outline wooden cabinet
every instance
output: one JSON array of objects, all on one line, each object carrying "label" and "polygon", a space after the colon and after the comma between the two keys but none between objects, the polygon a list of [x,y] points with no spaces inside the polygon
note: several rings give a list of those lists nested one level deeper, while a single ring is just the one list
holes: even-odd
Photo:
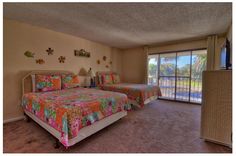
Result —
[{"label": "wooden cabinet", "polygon": [[218,143],[232,147],[232,70],[220,70],[218,71],[203,71],[203,86],[202,95],[203,93],[202,101],[201,124],[201,137],[207,141],[211,141],[217,143]]}]

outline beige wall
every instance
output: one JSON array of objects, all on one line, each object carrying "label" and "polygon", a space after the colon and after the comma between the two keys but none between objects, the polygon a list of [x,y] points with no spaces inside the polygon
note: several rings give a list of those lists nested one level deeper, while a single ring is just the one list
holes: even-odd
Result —
[{"label": "beige wall", "polygon": [[231,54],[230,52],[230,61],[232,65],[232,25],[230,25],[230,26],[226,35],[226,36],[230,42],[231,45],[230,46],[231,49],[230,50]]},{"label": "beige wall", "polygon": [[124,50],[122,54],[122,78],[123,82],[138,83],[144,83],[145,81],[145,68],[146,64],[145,59],[145,54],[142,47],[140,48],[136,48]]},{"label": "beige wall", "polygon": [[[10,119],[22,116],[22,113],[20,105],[21,101],[21,80],[24,75],[27,71],[34,70],[67,70],[72,71],[77,74],[82,67],[88,70],[90,66],[95,71],[102,71],[111,69],[120,73],[121,71],[121,55],[119,52],[120,50],[103,45],[80,38],[53,31],[47,29],[41,28],[18,22],[4,19],[4,36],[3,40],[4,42],[3,46],[4,53],[3,58],[4,64],[4,96],[3,98],[4,120]],[[74,57],[74,49],[82,49],[82,48],[92,53],[90,58],[78,57]],[[35,53],[35,58],[28,58],[24,56],[24,51],[29,50]],[[49,47],[54,48],[54,54],[49,57],[45,50]],[[61,65],[58,61],[58,57],[62,55],[66,57],[65,63]],[[35,59],[40,58],[45,59],[45,64],[41,65],[35,63]],[[104,66],[112,59],[113,65],[108,69]],[[107,56],[107,63],[101,60],[103,56]],[[101,63],[100,65],[97,65],[97,59],[100,59]],[[80,80],[83,81],[83,78]]]},{"label": "beige wall", "polygon": [[226,35],[229,41],[232,42],[232,26],[231,24],[228,30]]},{"label": "beige wall", "polygon": [[113,62],[112,61],[112,65],[111,69],[112,71],[116,71],[118,74],[122,75],[122,50],[116,48],[112,48],[111,58]]},{"label": "beige wall", "polygon": [[149,53],[158,53],[162,52],[177,51],[192,49],[207,48],[207,41],[206,39],[202,39],[200,40],[193,41],[187,42],[179,43],[167,45],[155,46],[149,48]]}]

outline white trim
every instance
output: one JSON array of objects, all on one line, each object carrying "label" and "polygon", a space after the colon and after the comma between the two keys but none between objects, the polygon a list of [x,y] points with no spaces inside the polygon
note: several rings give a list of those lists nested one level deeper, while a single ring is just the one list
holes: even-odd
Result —
[{"label": "white trim", "polygon": [[4,120],[3,123],[4,124],[16,121],[25,119],[25,116],[21,116],[17,117]]},{"label": "white trim", "polygon": [[[104,128],[118,120],[127,115],[127,111],[123,111],[116,113],[101,120],[100,120],[89,126],[87,126],[83,128],[79,131],[77,136],[75,138],[69,139],[68,143],[70,147],[71,146],[86,138],[91,135]],[[46,123],[41,120],[31,113],[25,110],[24,111],[25,113],[36,122],[45,129],[58,139],[60,142],[61,138],[61,133]]]}]

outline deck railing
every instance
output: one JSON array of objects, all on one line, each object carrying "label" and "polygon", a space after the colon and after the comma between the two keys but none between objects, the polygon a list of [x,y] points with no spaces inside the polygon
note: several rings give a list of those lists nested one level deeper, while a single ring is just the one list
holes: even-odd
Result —
[{"label": "deck railing", "polygon": [[[202,79],[200,78],[191,78],[187,76],[161,76],[160,75],[158,84],[160,88],[162,93],[162,97],[159,98],[165,99],[176,100],[180,101],[184,101],[196,103],[201,103],[202,97]],[[157,84],[157,78],[149,78],[149,82],[151,82],[150,84],[154,83]]]}]

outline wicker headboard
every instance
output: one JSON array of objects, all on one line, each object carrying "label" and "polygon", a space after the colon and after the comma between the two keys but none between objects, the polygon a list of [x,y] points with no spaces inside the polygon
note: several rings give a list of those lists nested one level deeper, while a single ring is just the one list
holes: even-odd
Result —
[{"label": "wicker headboard", "polygon": [[65,74],[74,74],[73,72],[60,70],[34,70],[25,75],[22,79],[22,94],[24,95],[26,93],[33,92],[32,82],[32,78],[31,75],[39,74],[44,75],[53,75],[58,74],[56,75]]}]

